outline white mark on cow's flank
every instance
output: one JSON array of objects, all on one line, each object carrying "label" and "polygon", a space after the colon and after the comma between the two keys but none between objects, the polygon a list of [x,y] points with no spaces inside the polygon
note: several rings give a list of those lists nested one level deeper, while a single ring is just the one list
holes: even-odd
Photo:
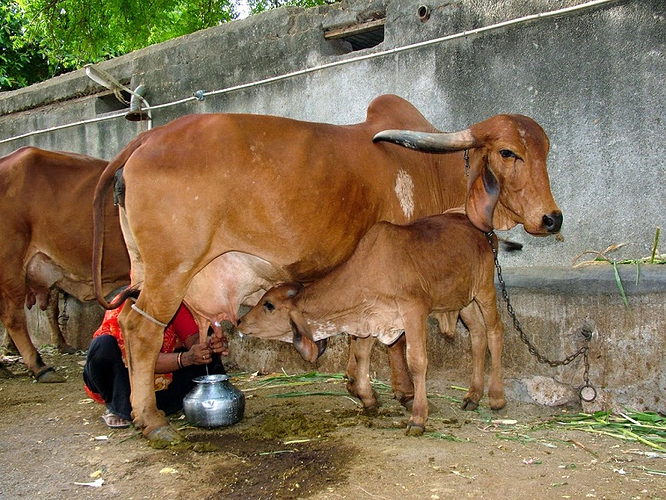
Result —
[{"label": "white mark on cow's flank", "polygon": [[407,218],[411,218],[414,212],[414,201],[413,197],[414,185],[413,181],[408,173],[401,169],[398,173],[395,186],[395,192],[404,214]]}]

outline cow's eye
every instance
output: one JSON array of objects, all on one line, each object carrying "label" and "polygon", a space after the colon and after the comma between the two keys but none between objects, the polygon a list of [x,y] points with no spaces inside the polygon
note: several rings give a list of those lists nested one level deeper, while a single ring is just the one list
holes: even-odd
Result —
[{"label": "cow's eye", "polygon": [[503,149],[499,151],[500,155],[504,158],[513,158],[517,160],[523,158],[520,158],[517,154],[510,150],[507,149]]},{"label": "cow's eye", "polygon": [[269,312],[273,312],[275,308],[273,304],[267,301],[264,304],[264,308]]}]

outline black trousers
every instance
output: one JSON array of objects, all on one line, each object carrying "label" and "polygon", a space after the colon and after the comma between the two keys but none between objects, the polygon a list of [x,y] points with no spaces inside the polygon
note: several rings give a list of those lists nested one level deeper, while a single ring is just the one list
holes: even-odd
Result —
[{"label": "black trousers", "polygon": [[[131,420],[130,385],[128,370],[123,363],[121,352],[116,339],[110,335],[102,335],[93,339],[89,347],[83,373],[84,382],[92,391],[101,395],[105,402],[108,410],[114,414],[124,419]],[[213,360],[208,365],[208,373],[205,365],[193,365],[173,372],[173,379],[166,390],[156,391],[157,407],[168,415],[181,411],[183,398],[194,386],[193,378],[208,374],[222,374],[226,373],[218,355],[213,355]]]}]

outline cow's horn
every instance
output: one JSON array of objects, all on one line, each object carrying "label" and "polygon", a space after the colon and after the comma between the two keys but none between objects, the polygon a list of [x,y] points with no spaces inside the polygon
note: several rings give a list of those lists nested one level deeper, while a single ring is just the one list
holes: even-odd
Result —
[{"label": "cow's horn", "polygon": [[453,151],[457,151],[474,147],[476,142],[470,130],[466,129],[458,132],[442,133],[430,133],[402,130],[386,130],[378,133],[373,137],[373,142],[385,141],[394,143],[404,147],[424,152],[439,153]]}]

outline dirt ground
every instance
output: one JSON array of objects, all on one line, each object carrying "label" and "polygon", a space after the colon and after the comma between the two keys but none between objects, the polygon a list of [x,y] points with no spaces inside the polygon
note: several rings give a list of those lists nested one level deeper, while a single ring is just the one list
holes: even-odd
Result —
[{"label": "dirt ground", "polygon": [[[7,365],[16,376],[0,379],[0,498],[97,499],[343,499],[458,499],[462,498],[505,499],[605,498],[610,499],[666,499],[666,476],[654,473],[666,470],[666,458],[651,458],[650,447],[602,435],[562,428],[552,421],[565,410],[509,402],[505,409],[495,413],[482,405],[475,413],[458,410],[458,401],[464,393],[455,387],[464,381],[429,381],[431,412],[426,433],[420,437],[406,437],[403,430],[408,414],[387,392],[380,392],[383,404],[377,416],[364,415],[356,401],[345,395],[344,382],[337,378],[297,387],[258,384],[262,376],[241,375],[232,382],[246,393],[245,419],[233,427],[213,429],[192,428],[177,414],[171,422],[200,450],[152,450],[133,428],[111,431],[99,420],[103,407],[86,399],[81,380],[83,355],[44,354],[45,360],[69,378],[67,383],[49,385],[32,383],[20,362]],[[290,395],[297,390],[308,395]]]}]

